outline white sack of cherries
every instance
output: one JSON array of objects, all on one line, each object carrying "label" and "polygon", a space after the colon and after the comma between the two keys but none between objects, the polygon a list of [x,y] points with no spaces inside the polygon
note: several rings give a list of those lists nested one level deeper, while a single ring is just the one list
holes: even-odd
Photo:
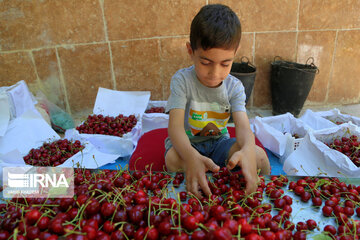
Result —
[{"label": "white sack of cherries", "polygon": [[121,157],[130,155],[134,148],[141,134],[141,121],[137,120],[141,117],[132,114],[127,116],[122,114],[115,116],[111,116],[100,114],[91,114],[79,125],[74,129],[68,130],[64,136],[71,137],[76,136],[80,138],[85,139],[92,143],[99,151],[110,154],[115,154]]}]

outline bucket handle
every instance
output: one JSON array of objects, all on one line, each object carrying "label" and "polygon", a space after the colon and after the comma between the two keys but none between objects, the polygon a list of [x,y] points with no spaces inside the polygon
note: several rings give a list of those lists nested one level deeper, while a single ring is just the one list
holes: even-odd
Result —
[{"label": "bucket handle", "polygon": [[[314,63],[314,58],[313,57],[309,57],[306,62],[306,65],[309,65],[316,68],[316,74],[319,74],[319,70]],[[311,61],[310,63],[308,62]]]},{"label": "bucket handle", "polygon": [[[282,61],[283,59],[279,56],[275,56],[273,60],[274,62],[277,61]],[[277,60],[278,59],[280,60]]]},{"label": "bucket handle", "polygon": [[256,68],[250,61],[248,57],[246,56],[242,56],[240,60],[242,64],[243,63],[247,63],[245,64],[252,66],[250,67]]},{"label": "bucket handle", "polygon": [[[288,66],[282,66],[289,69],[295,69],[302,72],[308,72],[308,71],[298,68],[297,68],[292,64]],[[311,64],[309,65],[315,68],[316,68],[315,74],[318,74],[319,73],[319,69],[313,64]]]},{"label": "bucket handle", "polygon": [[[306,65],[316,66],[314,64],[314,58],[313,57],[309,57],[306,62]],[[308,62],[311,61],[310,63]]]},{"label": "bucket handle", "polygon": [[[319,68],[318,69],[314,63],[314,59],[313,57],[309,57],[306,62],[305,65],[309,65],[315,68],[316,68],[316,74],[319,74],[320,71]],[[275,61],[273,62],[277,61],[278,58],[280,62],[281,61],[284,60],[279,56],[275,56],[273,61]],[[303,71],[304,70],[298,69],[299,70]],[[309,62],[310,61],[312,62]]]}]

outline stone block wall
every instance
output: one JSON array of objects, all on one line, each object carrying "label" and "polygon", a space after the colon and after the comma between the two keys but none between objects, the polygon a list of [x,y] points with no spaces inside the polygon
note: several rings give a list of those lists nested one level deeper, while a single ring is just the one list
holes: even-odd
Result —
[{"label": "stone block wall", "polygon": [[242,23],[243,33],[240,50],[237,55],[237,62],[245,55],[257,68],[255,84],[248,107],[271,109],[270,64],[276,55],[285,60],[305,63],[309,57],[313,57],[320,71],[316,76],[313,86],[306,103],[307,106],[317,105],[360,103],[360,97],[360,0],[338,0],[334,1],[320,0],[226,0],[222,1],[204,0],[47,0],[40,1],[36,0],[19,1],[15,0],[2,0],[0,4],[0,86],[9,86],[20,80],[25,80],[35,95],[38,90],[43,91],[50,100],[72,114],[93,108],[98,87],[127,91],[151,91],[151,100],[166,100],[169,94],[170,77],[179,69],[191,65],[185,46],[188,37],[191,20],[203,5],[214,3],[222,3],[231,7],[238,15]]}]

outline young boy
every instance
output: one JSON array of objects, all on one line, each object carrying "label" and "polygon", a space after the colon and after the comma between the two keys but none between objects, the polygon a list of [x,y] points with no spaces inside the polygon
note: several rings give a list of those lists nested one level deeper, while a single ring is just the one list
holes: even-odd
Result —
[{"label": "young boy", "polygon": [[[247,182],[246,189],[247,194],[256,191],[258,181],[257,168],[261,169],[261,174],[270,174],[270,168],[269,161],[263,149],[255,145],[255,139],[251,130],[245,107],[245,92],[242,83],[237,79],[229,74],[237,50],[239,46],[241,35],[241,27],[239,19],[229,7],[219,4],[205,5],[194,18],[191,25],[190,40],[186,45],[189,54],[194,64],[193,66],[178,71],[172,78],[170,87],[171,91],[166,110],[169,114],[168,137],[165,141],[165,160],[168,171],[185,171],[186,183],[186,190],[201,198],[199,187],[207,195],[211,194],[206,177],[206,171],[218,172],[221,167],[225,166],[232,170],[235,166],[240,166]],[[236,138],[230,138],[226,126],[231,114],[232,115],[236,130]]]}]

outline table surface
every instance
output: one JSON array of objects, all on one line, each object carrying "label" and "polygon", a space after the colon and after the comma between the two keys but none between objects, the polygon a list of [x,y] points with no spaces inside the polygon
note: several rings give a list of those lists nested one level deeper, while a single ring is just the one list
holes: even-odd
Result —
[{"label": "table surface", "polygon": [[[284,194],[288,195],[293,198],[293,203],[291,206],[293,210],[290,219],[295,224],[300,221],[305,222],[309,219],[312,219],[316,221],[320,230],[313,230],[311,234],[308,234],[308,238],[312,238],[322,232],[324,226],[329,224],[337,226],[335,218],[328,217],[324,217],[322,213],[322,207],[313,207],[311,200],[305,203],[301,201],[299,196],[298,196],[286,186],[282,188],[284,190]],[[103,166],[98,170],[105,169],[114,169],[112,170],[124,169],[128,163],[129,157],[127,158],[120,158],[116,160],[116,163]],[[271,162],[272,170],[272,175],[279,175],[283,174],[282,168],[281,164],[276,157],[270,155],[269,158]],[[177,200],[177,193],[185,190],[185,185],[181,184],[179,188],[173,188],[171,184],[170,185],[167,197],[172,197]],[[360,185],[360,178],[339,178],[339,180],[344,182],[348,184]],[[296,181],[302,177],[288,176],[289,181]],[[271,201],[264,193],[264,199],[261,203],[267,203]],[[265,176],[265,183],[269,182],[271,176]],[[277,214],[277,210],[272,210],[271,215],[273,216]],[[360,220],[355,214],[352,218],[355,220]],[[3,202],[2,194],[0,192],[0,202]],[[324,206],[324,200],[323,203]]]}]

